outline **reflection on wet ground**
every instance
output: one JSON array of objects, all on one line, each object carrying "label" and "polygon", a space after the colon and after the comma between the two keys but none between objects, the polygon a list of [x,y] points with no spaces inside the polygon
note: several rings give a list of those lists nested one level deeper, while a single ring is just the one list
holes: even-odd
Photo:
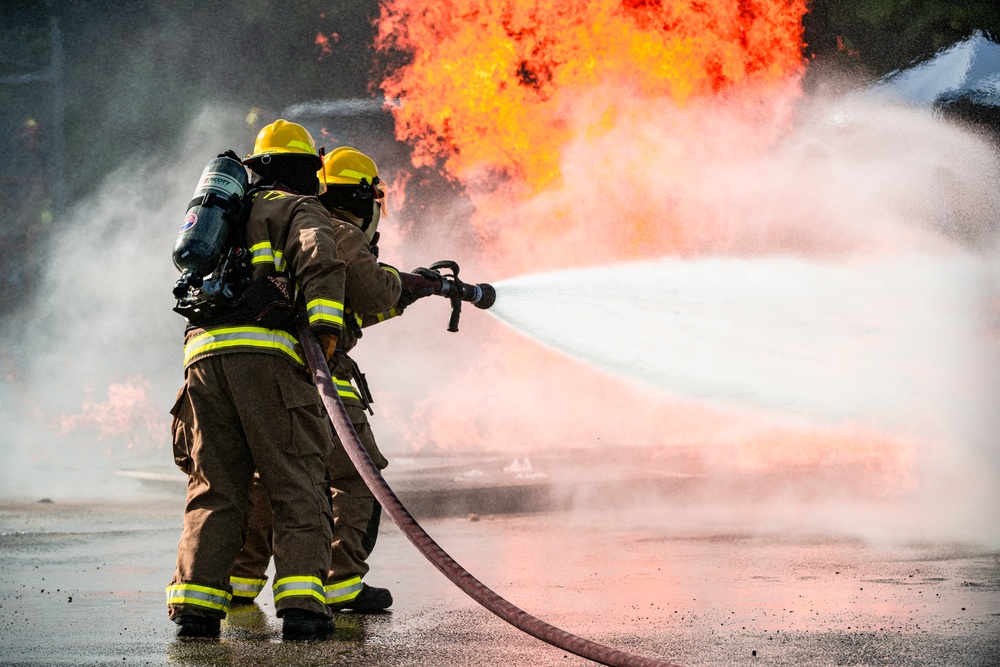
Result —
[{"label": "reflection on wet ground", "polygon": [[[431,537],[482,582],[525,611],[567,631],[625,651],[687,665],[947,665],[980,667],[1000,664],[1000,552],[970,544],[934,543],[876,546],[861,540],[812,535],[793,536],[732,526],[676,527],[668,518],[619,509],[432,518],[423,522]],[[0,506],[0,663],[7,665],[432,665],[593,665],[521,633],[479,607],[435,570],[391,523],[384,525],[368,581],[391,589],[397,601],[390,613],[376,616],[338,615],[336,636],[320,642],[282,642],[269,591],[254,606],[229,615],[220,640],[177,640],[165,613],[164,588],[172,572],[183,499],[170,495],[119,505],[24,504]]]}]

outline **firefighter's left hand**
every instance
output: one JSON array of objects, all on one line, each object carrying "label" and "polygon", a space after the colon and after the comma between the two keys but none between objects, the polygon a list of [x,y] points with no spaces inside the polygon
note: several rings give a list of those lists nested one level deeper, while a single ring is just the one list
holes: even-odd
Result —
[{"label": "firefighter's left hand", "polygon": [[396,305],[396,307],[400,312],[407,307],[419,299],[432,295],[435,292],[430,288],[425,288],[414,290],[404,288],[401,293]]},{"label": "firefighter's left hand", "polygon": [[334,357],[339,339],[337,336],[329,333],[319,333],[316,337],[323,351],[325,359],[329,362]]}]

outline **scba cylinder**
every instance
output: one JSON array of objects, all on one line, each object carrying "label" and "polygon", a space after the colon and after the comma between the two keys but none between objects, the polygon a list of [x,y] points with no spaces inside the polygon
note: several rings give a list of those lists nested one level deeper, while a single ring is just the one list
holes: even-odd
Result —
[{"label": "scba cylinder", "polygon": [[203,171],[179,232],[173,251],[173,261],[177,269],[183,273],[182,280],[192,286],[200,285],[200,279],[214,271],[218,263],[228,236],[230,219],[238,213],[244,195],[248,188],[247,171],[241,162],[229,157],[221,156],[210,161]]}]

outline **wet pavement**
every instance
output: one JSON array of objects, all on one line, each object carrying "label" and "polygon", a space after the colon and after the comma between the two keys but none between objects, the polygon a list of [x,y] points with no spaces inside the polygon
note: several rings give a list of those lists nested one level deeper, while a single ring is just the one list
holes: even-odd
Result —
[{"label": "wet pavement", "polygon": [[[487,467],[455,459],[446,466],[395,461],[400,496],[438,544],[483,583],[523,610],[564,630],[620,650],[688,666],[750,665],[755,666],[909,665],[986,667],[1000,664],[1000,552],[966,543],[929,543],[876,546],[859,539],[749,531],[737,525],[675,523],[667,506],[593,502],[572,510],[544,477],[532,475],[527,466],[493,483]],[[336,635],[323,641],[282,641],[269,590],[254,607],[231,613],[218,640],[174,638],[175,627],[166,617],[164,589],[171,576],[183,505],[182,494],[167,472],[126,502],[102,504],[36,502],[0,505],[0,665],[424,665],[594,665],[520,632],[474,603],[424,559],[393,524],[384,523],[368,582],[391,588],[396,601],[390,613],[379,615],[338,614]],[[675,492],[692,482],[682,475],[660,481]],[[483,468],[471,486],[464,478]]]}]

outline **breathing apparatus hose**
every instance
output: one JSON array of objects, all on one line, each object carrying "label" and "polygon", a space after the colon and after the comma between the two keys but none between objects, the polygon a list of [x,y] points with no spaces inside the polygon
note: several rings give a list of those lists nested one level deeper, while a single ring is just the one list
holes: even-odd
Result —
[{"label": "breathing apparatus hose", "polygon": [[598,663],[614,667],[680,667],[673,664],[620,651],[574,635],[549,624],[521,610],[485,586],[448,555],[423,529],[399,500],[363,447],[334,385],[318,341],[307,325],[301,321],[298,328],[302,347],[313,377],[334,428],[351,460],[376,498],[393,521],[416,548],[441,572],[471,598],[508,623],[528,634],[547,643]]}]

